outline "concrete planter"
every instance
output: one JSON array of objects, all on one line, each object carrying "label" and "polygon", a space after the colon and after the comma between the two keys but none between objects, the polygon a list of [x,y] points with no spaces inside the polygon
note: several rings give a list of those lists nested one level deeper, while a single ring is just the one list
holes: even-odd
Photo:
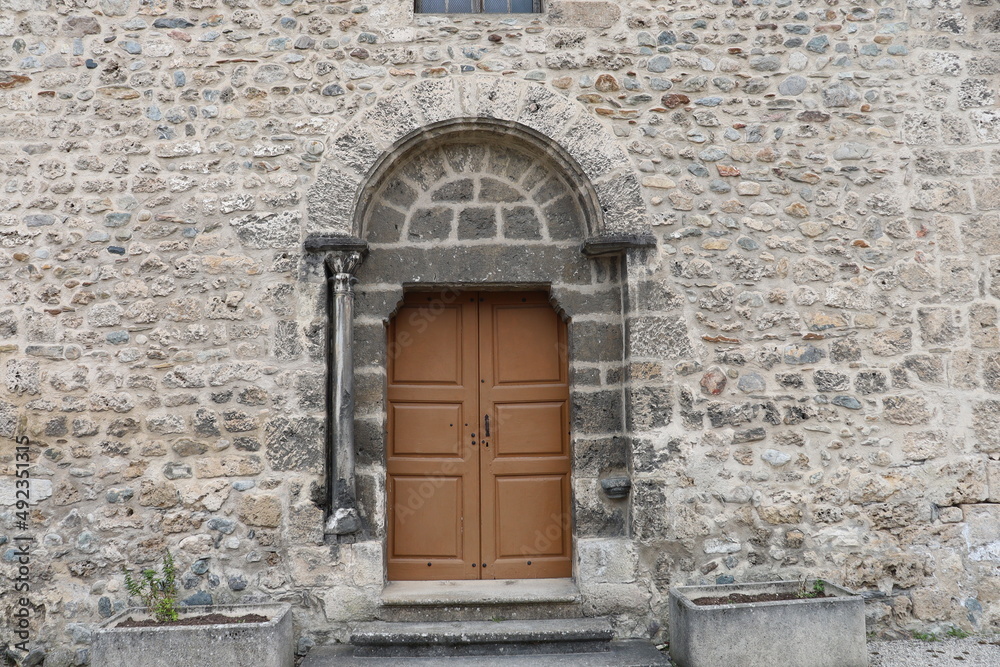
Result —
[{"label": "concrete planter", "polygon": [[284,603],[267,604],[197,606],[184,608],[181,617],[215,613],[236,617],[252,613],[268,617],[269,621],[258,623],[227,623],[197,626],[171,626],[140,628],[116,628],[117,623],[130,617],[140,620],[151,618],[144,608],[130,608],[110,618],[93,635],[91,664],[103,667],[176,667],[180,665],[243,665],[258,667],[294,667],[294,649],[291,607]]},{"label": "concrete planter", "polygon": [[[809,598],[784,601],[704,606],[695,605],[691,600],[706,597],[723,597],[733,593],[748,594],[794,592],[800,589],[800,582],[768,582],[726,585],[672,587],[669,598],[670,658],[681,667],[868,667],[868,656],[866,646],[864,600],[847,589],[827,583],[825,589],[833,598]],[[805,586],[811,588],[811,580]]]}]

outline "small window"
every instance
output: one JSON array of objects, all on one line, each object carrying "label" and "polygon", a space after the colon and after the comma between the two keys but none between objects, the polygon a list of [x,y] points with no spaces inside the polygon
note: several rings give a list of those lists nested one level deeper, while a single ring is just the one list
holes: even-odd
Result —
[{"label": "small window", "polygon": [[422,13],[445,14],[450,13],[483,13],[500,14],[523,13],[537,13],[541,11],[541,0],[415,0],[415,12]]}]

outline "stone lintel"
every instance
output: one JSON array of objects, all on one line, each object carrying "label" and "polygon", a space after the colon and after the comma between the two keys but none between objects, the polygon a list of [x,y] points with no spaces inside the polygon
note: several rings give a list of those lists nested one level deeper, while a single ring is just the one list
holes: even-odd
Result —
[{"label": "stone lintel", "polygon": [[585,239],[580,251],[587,257],[595,257],[619,254],[629,249],[656,247],[656,237],[650,233],[642,234],[616,234],[596,236]]}]

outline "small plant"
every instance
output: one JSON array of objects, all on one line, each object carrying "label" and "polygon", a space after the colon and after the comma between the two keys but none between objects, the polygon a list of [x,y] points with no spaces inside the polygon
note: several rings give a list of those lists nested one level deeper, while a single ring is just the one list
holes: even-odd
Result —
[{"label": "small plant", "polygon": [[806,581],[804,578],[800,583],[799,589],[795,594],[797,598],[804,599],[823,597],[825,594],[825,583],[822,579],[818,579],[813,582],[811,589],[806,589]]},{"label": "small plant", "polygon": [[163,556],[162,571],[162,576],[157,576],[156,570],[151,568],[142,570],[137,578],[133,578],[132,574],[123,566],[126,588],[131,595],[140,598],[157,621],[165,623],[177,621],[179,617],[178,608],[176,578],[176,571],[172,555],[167,550]]},{"label": "small plant", "polygon": [[956,626],[953,626],[947,631],[946,636],[957,639],[962,639],[967,638],[971,634]]},{"label": "small plant", "polygon": [[931,632],[926,633],[918,631],[910,631],[913,638],[921,641],[930,642],[935,642],[940,640],[935,633]]}]

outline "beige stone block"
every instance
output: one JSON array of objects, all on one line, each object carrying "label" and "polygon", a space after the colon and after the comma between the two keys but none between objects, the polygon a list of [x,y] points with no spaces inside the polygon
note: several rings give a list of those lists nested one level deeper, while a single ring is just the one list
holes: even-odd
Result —
[{"label": "beige stone block", "polygon": [[282,510],[280,499],[272,495],[250,495],[243,498],[238,511],[239,519],[248,525],[264,527],[276,527],[281,524]]},{"label": "beige stone block", "polygon": [[988,460],[986,466],[987,470],[988,488],[988,495],[987,500],[992,503],[1000,503],[1000,461]]},{"label": "beige stone block", "polygon": [[338,586],[327,589],[321,593],[321,597],[326,618],[328,622],[353,622],[370,620],[374,617],[380,588],[360,588],[352,586]]},{"label": "beige stone block", "polygon": [[622,539],[580,539],[577,544],[577,551],[579,556],[578,575],[581,582],[596,583],[633,583],[636,579],[636,570],[638,558],[633,545],[630,541]]},{"label": "beige stone block", "polygon": [[569,26],[593,28],[608,28],[614,25],[619,19],[622,12],[617,4],[598,0],[554,0],[549,7],[549,24],[557,26]]},{"label": "beige stone block", "polygon": [[918,619],[924,621],[944,621],[950,618],[955,604],[951,596],[947,593],[938,589],[920,588],[910,593],[913,604],[912,614]]},{"label": "beige stone block", "polygon": [[965,535],[967,541],[968,559],[974,561],[1000,563],[1000,505],[990,504],[973,504],[964,506],[966,524],[967,528]]}]

